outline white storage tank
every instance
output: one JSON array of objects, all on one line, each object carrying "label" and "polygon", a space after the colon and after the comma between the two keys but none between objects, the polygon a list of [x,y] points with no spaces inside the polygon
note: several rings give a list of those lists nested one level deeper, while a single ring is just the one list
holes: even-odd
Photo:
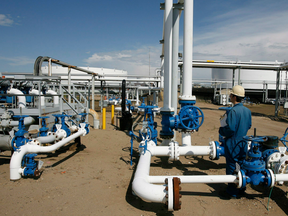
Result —
[{"label": "white storage tank", "polygon": [[[258,70],[249,70],[244,69],[240,70],[240,82],[245,89],[263,89],[263,83],[268,83],[268,89],[276,89],[276,71]],[[233,70],[231,69],[226,69],[212,68],[212,81],[221,81],[225,82],[226,80],[227,84],[223,83],[221,87],[224,88],[232,88],[232,82]],[[282,91],[286,89],[287,71],[282,71],[280,74],[280,84],[279,88],[281,87]],[[235,85],[239,84],[238,83],[238,75],[239,71],[237,68],[235,71]]]},{"label": "white storage tank", "polygon": [[[119,80],[127,79],[127,71],[122,70],[110,69],[106,68],[86,67],[80,67],[82,68],[96,73],[102,76],[107,80],[112,79],[110,80],[117,79],[121,79]],[[52,66],[51,70],[52,72],[52,76],[60,76],[63,81],[64,79],[63,84],[67,84],[68,82],[68,71],[68,67],[56,66]],[[72,82],[77,80],[77,82],[83,80],[83,82],[88,81],[86,80],[91,80],[91,74],[88,74],[84,72],[71,68],[71,80]],[[48,66],[43,66],[42,68],[41,66],[42,74],[48,76]],[[106,84],[111,85],[117,85],[123,81],[106,81]]]}]

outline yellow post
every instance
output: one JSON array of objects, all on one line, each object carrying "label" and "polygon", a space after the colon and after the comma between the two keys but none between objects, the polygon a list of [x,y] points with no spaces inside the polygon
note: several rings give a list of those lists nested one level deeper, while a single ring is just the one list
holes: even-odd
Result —
[{"label": "yellow post", "polygon": [[106,130],[106,108],[103,108],[102,111],[102,129],[105,130]]},{"label": "yellow post", "polygon": [[114,125],[114,105],[112,105],[111,110],[111,124]]}]

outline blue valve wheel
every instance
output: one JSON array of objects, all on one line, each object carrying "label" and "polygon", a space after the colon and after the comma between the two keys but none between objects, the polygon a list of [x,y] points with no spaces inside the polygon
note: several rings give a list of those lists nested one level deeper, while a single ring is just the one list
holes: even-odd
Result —
[{"label": "blue valve wheel", "polygon": [[244,136],[243,139],[248,141],[259,142],[257,143],[262,142],[268,141],[266,140],[269,139],[265,136],[255,136],[257,137],[251,136]]},{"label": "blue valve wheel", "polygon": [[201,109],[195,106],[194,106],[189,105],[182,108],[179,113],[179,119],[181,124],[185,129],[190,130],[197,130],[203,123],[204,119],[204,115]]}]

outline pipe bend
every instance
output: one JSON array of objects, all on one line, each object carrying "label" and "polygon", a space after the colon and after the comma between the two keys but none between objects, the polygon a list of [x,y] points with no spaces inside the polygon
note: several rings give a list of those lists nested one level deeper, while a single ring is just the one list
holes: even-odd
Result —
[{"label": "pipe bend", "polygon": [[[17,96],[18,100],[18,104],[19,108],[25,108],[26,106],[26,100],[25,96]],[[6,94],[14,94],[23,95],[23,92],[17,89],[12,88],[6,92],[8,93]]]},{"label": "pipe bend", "polygon": [[156,185],[148,183],[149,182],[145,179],[140,177],[135,177],[132,184],[132,189],[137,196],[146,201],[160,203],[165,203],[166,201],[165,194],[166,196],[165,187],[164,185]]},{"label": "pipe bend", "polygon": [[93,117],[95,119],[99,120],[99,116],[97,112],[95,110],[91,109],[89,109],[89,115],[90,113]]}]

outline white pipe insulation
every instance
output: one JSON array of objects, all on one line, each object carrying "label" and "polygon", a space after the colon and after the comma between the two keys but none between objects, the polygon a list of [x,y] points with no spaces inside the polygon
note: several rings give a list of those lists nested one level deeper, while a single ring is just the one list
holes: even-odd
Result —
[{"label": "white pipe insulation", "polygon": [[21,168],[21,163],[24,155],[30,153],[42,153],[51,152],[56,150],[61,147],[67,143],[80,136],[86,134],[86,130],[84,128],[80,128],[78,132],[64,139],[53,145],[49,146],[40,146],[35,144],[34,140],[22,146],[16,151],[15,150],[13,154],[10,161],[10,180],[19,180],[21,177],[22,172],[23,174],[24,169]]},{"label": "white pipe insulation", "polygon": [[[21,108],[25,108],[26,106],[26,97],[24,96],[17,96],[18,100],[18,107]],[[17,89],[12,88],[6,92],[8,93],[6,94],[14,94],[23,95],[23,92]]]},{"label": "white pipe insulation", "polygon": [[57,97],[57,92],[54,91],[49,89],[47,92],[47,94],[56,95],[56,96],[53,96],[53,101],[54,105],[59,105],[59,97],[58,95]]},{"label": "white pipe insulation", "polygon": [[[31,94],[39,96],[39,90],[33,89],[32,88],[29,92],[29,94]],[[43,96],[39,97],[41,98],[41,106],[45,106],[45,97]],[[41,91],[41,95],[44,95],[42,93]]]}]

